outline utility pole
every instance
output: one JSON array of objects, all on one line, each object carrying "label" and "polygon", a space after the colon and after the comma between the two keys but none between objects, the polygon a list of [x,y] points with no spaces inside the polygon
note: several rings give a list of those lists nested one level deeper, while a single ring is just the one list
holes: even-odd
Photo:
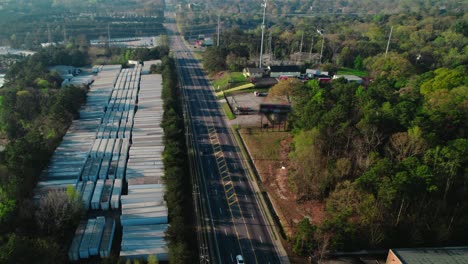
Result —
[{"label": "utility pole", "polygon": [[63,32],[64,38],[63,42],[65,46],[67,38],[66,25],[64,24]]},{"label": "utility pole", "polygon": [[304,34],[304,33],[305,32],[302,32],[300,46],[300,50],[299,50],[302,55],[303,42]]},{"label": "utility pole", "polygon": [[108,40],[107,43],[108,41],[108,46],[110,46],[110,42],[111,38],[110,33],[110,24],[109,22],[107,29]]},{"label": "utility pole", "polygon": [[318,35],[319,33],[322,37],[322,42],[320,56],[319,60],[320,64],[322,63],[322,59],[323,53],[324,44],[325,40],[324,35],[319,29],[317,29]]},{"label": "utility pole", "polygon": [[267,4],[267,0],[264,0],[263,4],[262,5],[264,9],[263,12],[263,19],[261,27],[262,31],[261,39],[260,56],[259,64],[259,68],[262,68],[263,45],[264,39],[265,21],[265,16]]},{"label": "utility pole", "polygon": [[391,28],[391,31],[390,31],[388,40],[386,48],[385,55],[386,56],[388,52],[391,38],[393,29],[393,25]]},{"label": "utility pole", "polygon": [[309,53],[309,60],[311,60],[312,56],[313,47],[314,43],[314,38],[312,35],[311,44],[311,45]]},{"label": "utility pole", "polygon": [[217,19],[218,17],[217,22],[217,47],[219,47],[220,39],[220,14],[218,14]]},{"label": "utility pole", "polygon": [[47,28],[48,38],[48,43],[51,44],[52,43],[52,39],[51,35],[50,26],[51,25],[47,24]]}]

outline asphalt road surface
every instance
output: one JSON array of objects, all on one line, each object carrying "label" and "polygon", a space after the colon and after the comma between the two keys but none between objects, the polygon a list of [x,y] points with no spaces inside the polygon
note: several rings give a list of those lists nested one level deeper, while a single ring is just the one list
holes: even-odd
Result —
[{"label": "asphalt road surface", "polygon": [[197,163],[200,169],[200,183],[199,192],[204,200],[205,212],[203,218],[209,227],[210,263],[236,263],[236,255],[242,254],[246,264],[255,263],[263,264],[287,262],[287,257],[285,261],[281,261],[278,252],[280,246],[273,242],[271,229],[261,209],[253,187],[247,175],[239,148],[231,133],[224,116],[211,89],[210,84],[200,66],[184,43],[182,39],[178,34],[174,23],[168,23],[166,26],[171,37],[171,45],[177,65],[180,83],[185,99],[192,132],[193,145],[197,155]]}]

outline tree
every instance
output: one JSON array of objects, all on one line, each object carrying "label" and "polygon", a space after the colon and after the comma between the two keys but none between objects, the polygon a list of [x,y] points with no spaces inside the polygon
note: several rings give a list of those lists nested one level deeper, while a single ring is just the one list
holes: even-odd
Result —
[{"label": "tree", "polygon": [[16,207],[16,201],[10,197],[6,190],[4,188],[0,187],[0,223],[3,225],[9,220],[13,213]]},{"label": "tree", "polygon": [[462,86],[468,86],[468,78],[465,73],[466,71],[465,67],[461,66],[455,69],[440,68],[433,71],[434,77],[422,83],[420,90],[421,94],[425,95],[429,95],[429,94],[438,90],[450,90]]},{"label": "tree", "polygon": [[159,264],[158,257],[157,259],[156,255],[149,255],[148,258],[148,264]]},{"label": "tree", "polygon": [[293,252],[296,254],[302,255],[307,254],[311,252],[315,246],[314,239],[314,234],[316,230],[316,227],[311,224],[309,218],[305,217],[298,223],[297,230],[295,234],[295,243],[293,248]]},{"label": "tree", "polygon": [[289,78],[286,80],[281,80],[275,85],[271,88],[268,94],[268,97],[279,97],[283,96],[287,98],[288,103],[291,103],[291,97],[295,95],[302,84],[298,79],[294,78]]},{"label": "tree", "polygon": [[313,129],[309,131],[302,131],[294,137],[294,151],[290,153],[290,157],[294,172],[295,175],[294,180],[297,191],[297,200],[307,200],[315,198],[323,198],[328,186],[326,166],[325,160],[321,153],[324,142],[318,129]]},{"label": "tree", "polygon": [[204,68],[210,72],[221,71],[226,69],[226,63],[225,59],[227,54],[226,53],[225,49],[216,47],[212,46],[214,47],[208,47],[205,51],[203,57],[203,64]]},{"label": "tree", "polygon": [[364,62],[368,70],[374,78],[384,78],[393,80],[397,80],[404,79],[408,77],[414,73],[413,67],[407,59],[399,54],[394,52],[390,52],[387,54],[380,54],[373,57],[367,58]]},{"label": "tree", "polygon": [[401,132],[393,134],[390,139],[387,148],[387,150],[392,157],[400,162],[406,158],[417,155],[423,154],[425,150],[427,145],[425,141],[422,137],[422,132],[419,127],[415,127],[406,132]]},{"label": "tree", "polygon": [[58,244],[50,239],[29,238],[11,233],[1,238],[0,243],[0,263],[29,263],[48,264],[46,263],[54,264],[65,263],[66,261],[60,253],[60,248]]},{"label": "tree", "polygon": [[59,191],[51,191],[40,200],[40,204],[36,214],[36,218],[39,228],[46,234],[56,236],[62,236],[66,234],[66,232],[76,226],[83,213],[83,208],[82,203],[73,187],[68,187],[67,192]]}]

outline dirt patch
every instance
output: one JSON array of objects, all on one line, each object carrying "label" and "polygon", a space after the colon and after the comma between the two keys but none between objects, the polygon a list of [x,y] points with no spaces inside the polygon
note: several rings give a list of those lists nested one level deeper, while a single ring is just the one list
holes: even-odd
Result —
[{"label": "dirt patch", "polygon": [[287,132],[267,132],[260,129],[250,128],[248,129],[241,129],[240,133],[248,149],[250,155],[262,182],[263,187],[267,192],[282,224],[287,237],[291,237],[298,222],[307,216],[315,224],[320,223],[324,218],[324,204],[316,201],[310,201],[298,203],[296,194],[289,183],[289,158],[290,146],[293,139],[291,134]]}]

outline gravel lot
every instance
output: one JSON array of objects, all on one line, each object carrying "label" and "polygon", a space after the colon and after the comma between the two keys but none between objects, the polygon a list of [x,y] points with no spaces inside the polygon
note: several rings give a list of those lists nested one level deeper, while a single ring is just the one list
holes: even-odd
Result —
[{"label": "gravel lot", "polygon": [[[236,119],[232,120],[229,120],[230,125],[239,125],[242,127],[261,127],[261,116],[262,115],[258,114],[260,104],[266,102],[267,97],[258,97],[251,93],[244,94],[240,94],[227,97],[228,102],[233,110],[234,110],[236,106],[243,107],[247,107],[252,109],[248,114],[236,115]],[[267,120],[264,118],[263,122],[265,123]]]}]

